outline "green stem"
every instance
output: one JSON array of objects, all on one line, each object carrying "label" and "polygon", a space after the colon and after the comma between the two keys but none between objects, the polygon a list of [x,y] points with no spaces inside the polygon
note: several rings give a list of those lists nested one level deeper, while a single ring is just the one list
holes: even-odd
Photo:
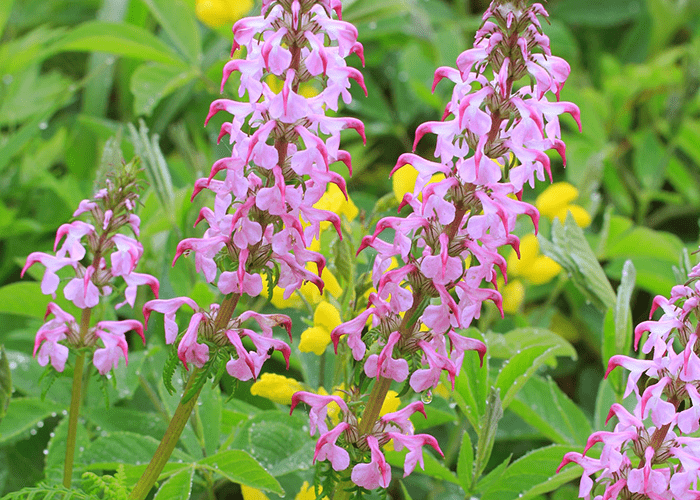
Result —
[{"label": "green stem", "polygon": [[[82,392],[84,363],[86,355],[84,352],[80,352],[77,357],[74,367],[70,409],[69,410],[69,422],[64,466],[63,486],[70,489],[72,479],[77,433],[77,429],[78,419],[82,397]],[[91,312],[91,308],[82,309],[80,328],[80,337],[79,344],[81,347],[89,327]]]},{"label": "green stem", "polygon": [[[183,404],[182,398],[151,461],[129,496],[130,499],[143,500],[151,490],[169,459],[189,419],[196,404],[202,387]],[[215,332],[223,329],[229,322],[240,298],[241,294],[230,294],[225,298],[220,307],[215,322]],[[188,394],[198,375],[199,369],[195,367],[190,374],[189,378],[183,392],[183,397]]]},{"label": "green stem", "polygon": [[[168,461],[174,449],[198,399],[200,390],[185,403],[180,402],[157,449],[148,466],[130,494],[129,498],[141,500],[145,499]],[[196,379],[199,369],[195,367],[192,371],[182,395],[187,394]]]}]

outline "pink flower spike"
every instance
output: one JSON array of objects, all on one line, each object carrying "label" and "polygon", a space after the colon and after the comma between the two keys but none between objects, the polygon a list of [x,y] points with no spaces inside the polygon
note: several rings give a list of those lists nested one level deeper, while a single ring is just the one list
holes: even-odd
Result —
[{"label": "pink flower spike", "polygon": [[348,413],[348,407],[344,400],[338,396],[332,395],[319,395],[303,391],[299,391],[293,394],[290,412],[290,416],[300,401],[308,404],[311,408],[309,413],[310,421],[310,435],[314,435],[317,428],[322,435],[328,432],[326,421],[327,413],[327,405],[334,401],[339,406],[344,413]]},{"label": "pink flower spike", "polygon": [[366,464],[357,464],[353,469],[351,475],[351,480],[357,485],[369,490],[375,489],[379,487],[388,488],[391,478],[391,468],[387,463],[385,458],[379,448],[378,442],[376,437],[369,435],[366,439],[368,445],[371,451],[371,462]]},{"label": "pink flower spike", "polygon": [[341,422],[333,429],[321,435],[316,445],[313,460],[314,464],[316,460],[326,460],[330,461],[332,466],[335,471],[345,470],[349,466],[350,460],[348,452],[341,447],[336,445],[336,441],[341,434],[351,426],[346,422]]},{"label": "pink flower spike", "polygon": [[411,435],[406,435],[389,431],[386,435],[394,440],[394,447],[396,451],[401,451],[404,447],[409,450],[405,458],[404,469],[404,478],[412,473],[417,463],[424,469],[424,464],[422,450],[423,445],[429,445],[435,449],[440,455],[445,457],[436,440],[433,436],[427,434]]}]

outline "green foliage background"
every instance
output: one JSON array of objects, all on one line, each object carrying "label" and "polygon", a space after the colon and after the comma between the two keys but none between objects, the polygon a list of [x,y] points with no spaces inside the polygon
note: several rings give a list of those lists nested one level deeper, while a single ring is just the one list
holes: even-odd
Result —
[{"label": "green foliage background", "polygon": [[[434,398],[428,421],[446,451],[446,460],[425,459],[427,476],[412,475],[393,495],[417,498],[463,498],[465,492],[478,491],[483,499],[539,498],[546,493],[556,500],[576,498],[577,486],[559,486],[577,475],[570,469],[551,479],[564,452],[582,447],[591,430],[602,429],[609,406],[622,396],[622,373],[601,380],[610,355],[630,352],[631,326],[646,318],[652,296],[669,292],[689,268],[700,240],[700,2],[696,0],[553,0],[547,4],[551,22],[543,28],[551,39],[552,53],[568,60],[573,70],[560,98],[578,104],[584,129],[580,135],[571,119],[563,119],[568,167],[553,164],[555,181],[566,180],[580,189],[578,202],[595,218],[592,226],[582,232],[572,221],[542,225],[541,250],[561,264],[565,272],[554,283],[526,286],[525,307],[502,320],[488,308],[472,333],[486,338],[491,356],[486,370],[468,358],[451,399]],[[199,235],[192,226],[202,202],[189,203],[193,181],[208,174],[212,162],[227,154],[226,145],[214,145],[223,116],[205,129],[202,125],[211,101],[219,96],[219,79],[232,42],[229,29],[211,30],[197,20],[192,0],[6,0],[0,3],[0,340],[7,353],[0,356],[0,374],[12,370],[13,399],[3,376],[0,415],[9,401],[9,410],[0,424],[0,494],[61,477],[60,436],[67,431],[61,416],[69,402],[69,382],[59,378],[42,399],[47,377],[37,384],[44,370],[31,358],[34,337],[47,303],[36,280],[19,280],[19,271],[30,251],[50,251],[57,226],[70,219],[80,200],[92,196],[100,164],[111,163],[116,147],[104,149],[112,136],[127,160],[138,154],[149,182],[142,195],[143,268],[161,279],[161,299],[186,294],[205,304],[214,292],[198,278],[191,262],[170,266],[178,240]],[[423,121],[439,119],[452,89],[443,83],[430,93],[434,68],[454,64],[458,54],[470,46],[487,3],[443,0],[345,0],[344,19],[355,24],[365,48],[368,98],[353,86],[353,102],[344,112],[363,119],[368,135],[367,147],[349,134],[344,147],[352,153],[354,173],[348,184],[351,197],[366,216],[355,229],[369,230],[379,200],[392,189],[388,174],[400,154],[412,149],[414,129]],[[186,430],[180,450],[183,467],[170,467],[162,498],[189,484],[195,496],[213,488],[221,498],[236,498],[230,482],[245,482],[236,471],[268,459],[268,474],[250,472],[251,485],[271,492],[296,491],[312,457],[313,443],[300,430],[304,418],[285,419],[272,403],[250,396],[247,388],[223,385],[223,392],[236,394],[229,403],[218,388],[212,389],[197,417],[210,436]],[[91,383],[79,440],[83,471],[121,471],[121,480],[138,477],[139,468],[159,439],[177,400],[166,393],[158,373],[166,359],[160,327],[151,325],[146,351],[134,344],[128,368],[115,371],[116,384],[106,386],[111,407],[106,411],[98,382]],[[475,430],[490,426],[484,405],[491,384],[499,389],[505,412],[493,436],[491,457],[469,454],[484,437]],[[280,441],[247,440],[260,425],[283,430],[285,438],[305,444],[295,455]],[[309,361],[302,356],[291,375],[307,373]],[[430,138],[421,142],[418,153],[431,154]],[[224,92],[232,98],[237,84],[233,76]],[[524,196],[532,202],[545,184]],[[116,313],[107,307],[101,312],[106,320]],[[42,270],[33,268],[28,274],[38,279]]]}]

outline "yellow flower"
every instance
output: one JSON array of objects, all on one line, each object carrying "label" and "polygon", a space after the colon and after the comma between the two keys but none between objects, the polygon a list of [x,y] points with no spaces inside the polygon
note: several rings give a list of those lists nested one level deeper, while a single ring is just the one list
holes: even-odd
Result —
[{"label": "yellow flower", "polygon": [[535,234],[528,234],[520,239],[520,260],[514,250],[512,250],[507,260],[507,266],[509,278],[523,277],[532,283],[537,285],[546,283],[552,280],[561,270],[561,266],[550,258],[540,254],[539,249],[539,243]]},{"label": "yellow flower", "polygon": [[257,489],[245,485],[241,485],[241,492],[244,500],[271,500],[263,492]]},{"label": "yellow flower", "polygon": [[[392,175],[392,188],[397,201],[401,202],[406,193],[413,193],[419,172],[410,164],[406,164],[398,170]],[[432,176],[430,180],[427,184],[431,184],[446,179],[443,174],[439,173]],[[419,193],[419,199],[422,199],[422,195]]]},{"label": "yellow flower", "polygon": [[[510,280],[506,285],[502,279],[499,279],[499,290],[502,296],[502,308],[505,313],[514,314],[518,312],[524,300],[525,294],[525,288],[521,280],[515,279]],[[509,274],[511,274],[510,269],[509,270]]]},{"label": "yellow flower", "polygon": [[270,373],[263,373],[257,381],[251,386],[250,391],[252,395],[263,397],[277,403],[287,405],[291,405],[292,396],[295,392],[304,390],[303,386],[296,380],[278,374]]},{"label": "yellow flower", "polygon": [[450,398],[450,389],[448,389],[441,381],[432,391],[434,395],[437,395],[447,400]]},{"label": "yellow flower", "polygon": [[333,305],[326,301],[321,301],[316,308],[314,315],[314,326],[307,329],[302,333],[299,348],[301,352],[312,352],[320,357],[324,353],[326,348],[331,341],[331,331],[342,323],[339,311]]},{"label": "yellow flower", "polygon": [[[302,486],[299,492],[295,497],[295,500],[316,500],[317,496],[315,488],[307,482],[305,481]],[[323,492],[322,488],[319,485],[319,494]],[[324,496],[322,500],[328,500],[328,497]]]},{"label": "yellow flower", "polygon": [[559,182],[551,185],[540,194],[535,201],[535,205],[541,214],[552,220],[557,218],[563,223],[566,218],[567,212],[571,213],[577,225],[582,228],[588,227],[591,222],[591,217],[585,209],[578,205],[571,203],[578,198],[578,190],[572,185],[566,182]]},{"label": "yellow flower", "polygon": [[[265,78],[265,82],[268,86],[274,93],[279,94],[283,87],[283,81],[279,79],[276,75],[270,74]],[[307,82],[300,85],[298,94],[306,98],[310,98],[315,97],[320,92],[315,88],[311,82]]]},{"label": "yellow flower", "polygon": [[345,196],[337,185],[333,183],[329,183],[326,193],[321,198],[314,206],[314,208],[331,211],[340,216],[345,216],[348,221],[352,221],[358,214],[360,212],[350,198],[346,200]]},{"label": "yellow flower", "polygon": [[388,413],[392,413],[398,410],[400,404],[400,400],[396,391],[390,390],[387,393],[387,394],[380,410],[380,416],[383,416]]},{"label": "yellow flower", "polygon": [[252,0],[196,0],[195,9],[196,15],[201,22],[212,28],[217,28],[226,24],[236,21],[248,13],[253,5]]}]

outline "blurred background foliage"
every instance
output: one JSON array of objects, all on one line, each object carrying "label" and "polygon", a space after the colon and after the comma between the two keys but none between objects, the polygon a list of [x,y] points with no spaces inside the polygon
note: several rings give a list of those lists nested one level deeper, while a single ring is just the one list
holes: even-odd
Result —
[{"label": "blurred background foliage", "polygon": [[[0,343],[13,352],[31,353],[34,333],[47,302],[39,303],[38,283],[19,279],[19,272],[29,252],[50,250],[57,226],[70,218],[79,201],[92,195],[106,142],[116,135],[127,161],[137,154],[149,180],[142,193],[142,241],[146,250],[142,271],[162,277],[161,299],[181,294],[204,300],[214,292],[196,276],[192,263],[170,266],[178,240],[201,233],[192,227],[202,202],[190,204],[193,181],[208,174],[212,162],[228,153],[226,144],[215,145],[223,115],[202,127],[211,101],[219,97],[220,76],[231,47],[231,25],[237,18],[260,9],[249,0],[4,0],[0,2],[0,285]],[[563,119],[568,167],[552,156],[554,181],[566,181],[575,189],[570,200],[590,216],[583,241],[617,290],[629,259],[637,273],[632,312],[634,324],[646,318],[653,295],[667,294],[700,241],[700,0],[551,0],[547,5],[551,23],[542,23],[555,55],[566,58],[573,71],[560,97],[581,107],[582,134],[571,119]],[[356,25],[365,48],[367,97],[354,85],[352,104],[340,112],[363,119],[368,139],[366,147],[350,133],[343,139],[353,158],[354,174],[348,183],[350,195],[360,211],[359,219],[367,230],[376,202],[393,189],[388,175],[400,153],[412,150],[415,127],[425,120],[439,120],[452,90],[446,82],[430,92],[435,67],[454,64],[458,54],[470,46],[488,2],[481,0],[345,0],[344,19]],[[533,260],[545,252],[559,262],[537,261],[543,271],[535,276],[527,265],[511,277],[521,284],[504,293],[510,305],[505,319],[488,308],[477,327],[502,333],[526,325],[551,329],[575,345],[579,358],[560,363],[550,374],[596,425],[602,375],[607,364],[605,318],[610,305],[595,299],[606,295],[588,290],[545,243],[557,238],[549,217],[543,217],[540,240],[529,242]],[[492,462],[498,464],[510,453],[522,453],[548,440],[509,412],[499,429]],[[40,480],[41,472],[15,476],[0,471],[0,492]],[[18,467],[31,461],[31,452],[4,450],[0,461]],[[430,156],[434,144],[428,136],[417,145],[419,154]],[[542,183],[523,197],[533,203],[548,185]],[[20,394],[36,393],[28,380],[14,384]],[[237,96],[235,76],[224,89],[225,97]],[[554,495],[556,499],[571,498],[570,489]],[[522,235],[533,230],[529,221],[520,228]]]}]

